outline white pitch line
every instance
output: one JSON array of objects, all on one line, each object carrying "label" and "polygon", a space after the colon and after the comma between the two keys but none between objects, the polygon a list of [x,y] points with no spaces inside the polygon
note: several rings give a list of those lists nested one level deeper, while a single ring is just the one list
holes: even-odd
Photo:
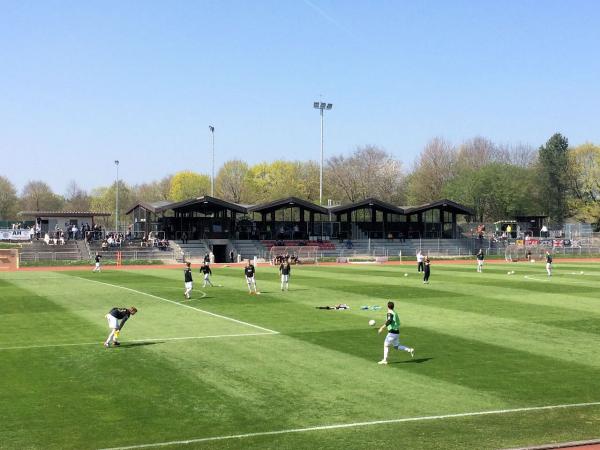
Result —
[{"label": "white pitch line", "polygon": [[[546,277],[542,279],[538,278],[533,278],[535,277],[539,277],[543,275],[539,275],[531,276],[525,275],[524,278],[531,281],[544,282],[550,282],[552,277]],[[589,284],[589,282],[577,280],[567,279],[561,278],[561,281],[570,284]],[[576,275],[580,276],[579,274]]]},{"label": "white pitch line", "polygon": [[246,322],[222,315],[214,313],[204,310],[185,304],[164,298],[151,294],[126,287],[109,283],[104,282],[81,277],[77,277],[73,277],[76,278],[87,281],[126,290],[151,297],[156,299],[170,303],[179,306],[191,309],[211,316],[216,317],[237,323],[259,329],[266,331],[273,334],[279,334],[279,332],[266,328]]},{"label": "white pitch line", "polygon": [[125,450],[146,448],[172,446],[173,445],[184,445],[204,442],[265,436],[327,430],[390,424],[425,421],[489,415],[497,415],[521,412],[561,409],[594,406],[599,406],[600,402],[592,402],[588,403],[581,403],[519,408],[473,412],[428,416],[414,417],[350,423],[281,430],[232,435],[220,436],[146,444],[107,448],[100,450]]},{"label": "white pitch line", "polygon": [[[234,334],[212,335],[202,336],[159,338],[137,339],[124,341],[127,343],[137,343],[141,342],[148,343],[159,343],[165,341],[194,340],[205,339],[214,339],[232,337],[239,337],[260,336],[273,335],[273,333],[267,332],[262,333],[248,333]],[[70,343],[33,345],[24,346],[0,347],[0,351],[10,350],[31,349],[79,346],[86,346],[95,345],[100,346],[103,342],[98,341],[96,342]],[[127,347],[126,343],[123,347]]]}]

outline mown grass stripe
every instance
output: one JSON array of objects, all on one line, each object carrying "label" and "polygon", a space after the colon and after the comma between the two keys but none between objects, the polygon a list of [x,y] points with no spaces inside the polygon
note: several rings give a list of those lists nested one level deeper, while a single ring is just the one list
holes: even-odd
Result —
[{"label": "mown grass stripe", "polygon": [[235,439],[240,439],[256,437],[308,432],[340,429],[392,424],[423,421],[451,419],[469,417],[491,415],[499,415],[516,413],[559,409],[580,408],[600,405],[600,402],[593,402],[529,407],[461,413],[438,415],[391,419],[328,425],[261,432],[191,439],[117,447],[105,448],[100,450],[128,450],[146,448],[164,447],[178,445],[186,445],[205,442]]},{"label": "mown grass stripe", "polygon": [[226,316],[218,314],[178,302],[161,297],[145,292],[123,286],[90,279],[82,277],[74,277],[76,278],[94,283],[102,284],[116,288],[125,290],[157,299],[166,302],[182,307],[188,308],[204,314],[230,321],[255,328],[274,334],[278,334],[278,332],[270,329],[246,322]]},{"label": "mown grass stripe", "polygon": [[[229,334],[216,335],[198,336],[176,337],[158,338],[136,339],[127,340],[127,343],[159,343],[166,341],[194,340],[205,339],[213,339],[233,337],[238,337],[261,336],[272,335],[275,333],[266,332],[262,333],[251,333]],[[70,343],[52,344],[31,345],[7,347],[0,347],[0,351],[12,350],[33,349],[82,346],[99,345],[103,343],[99,341],[95,342]],[[127,347],[127,344],[124,344],[123,347]]]}]

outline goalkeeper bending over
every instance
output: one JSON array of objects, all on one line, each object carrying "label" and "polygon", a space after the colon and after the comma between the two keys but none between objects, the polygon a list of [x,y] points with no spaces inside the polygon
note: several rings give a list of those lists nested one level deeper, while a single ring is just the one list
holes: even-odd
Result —
[{"label": "goalkeeper bending over", "polygon": [[121,344],[117,340],[119,334],[124,324],[132,315],[136,314],[137,310],[134,306],[127,308],[119,308],[115,307],[111,309],[109,313],[105,316],[108,321],[108,324],[111,331],[107,339],[104,343],[104,347],[109,347],[111,340],[114,346],[118,346]]}]

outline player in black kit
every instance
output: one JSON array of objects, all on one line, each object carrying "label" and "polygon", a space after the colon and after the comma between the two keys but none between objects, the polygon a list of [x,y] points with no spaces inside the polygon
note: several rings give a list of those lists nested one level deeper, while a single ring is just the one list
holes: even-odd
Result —
[{"label": "player in black kit", "polygon": [[193,280],[192,276],[191,263],[187,262],[186,267],[184,271],[184,284],[185,288],[184,295],[186,299],[190,299],[190,295],[193,288]]},{"label": "player in black kit", "polygon": [[110,312],[104,317],[108,320],[108,324],[111,331],[107,339],[104,343],[104,347],[109,347],[112,340],[113,346],[119,346],[120,344],[117,340],[120,331],[123,327],[125,322],[129,319],[130,315],[131,316],[137,313],[137,309],[133,306],[129,308],[121,308],[115,307],[110,310]]},{"label": "player in black kit", "polygon": [[100,261],[102,257],[99,253],[96,253],[95,258],[95,266],[93,270],[93,272],[100,272],[101,270],[101,266]]},{"label": "player in black kit", "polygon": [[209,284],[212,288],[213,286],[212,281],[211,283],[210,276],[213,274],[209,265],[205,263],[204,262],[200,268],[200,272],[203,273],[204,279],[202,287],[204,288]]},{"label": "player in black kit", "polygon": [[279,272],[281,277],[281,291],[288,290],[289,290],[289,277],[291,273],[291,268],[289,260],[285,260],[287,261],[282,262],[279,268]]},{"label": "player in black kit", "polygon": [[260,294],[257,290],[255,279],[255,268],[251,261],[247,259],[247,263],[244,269],[246,280],[250,294]]}]

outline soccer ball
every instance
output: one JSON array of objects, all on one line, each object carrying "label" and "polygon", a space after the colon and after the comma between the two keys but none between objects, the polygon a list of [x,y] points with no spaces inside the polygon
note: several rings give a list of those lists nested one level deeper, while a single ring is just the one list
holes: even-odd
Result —
[{"label": "soccer ball", "polygon": [[585,273],[582,271],[579,273],[582,275]]},{"label": "soccer ball", "polygon": [[515,271],[511,271],[511,274],[515,274]]},{"label": "soccer ball", "polygon": [[372,320],[368,320],[370,321],[368,322],[370,326],[374,326],[376,322],[374,321],[376,320],[370,319]]},{"label": "soccer ball", "polygon": [[507,275],[511,275],[511,272],[509,271],[508,270]]},{"label": "soccer ball", "polygon": [[257,291],[256,293],[257,295],[261,295],[261,292]]},{"label": "soccer ball", "polygon": [[404,276],[407,277],[408,275],[408,273],[405,273]]},{"label": "soccer ball", "polygon": [[535,263],[535,260],[533,259],[531,259],[531,263]]}]

